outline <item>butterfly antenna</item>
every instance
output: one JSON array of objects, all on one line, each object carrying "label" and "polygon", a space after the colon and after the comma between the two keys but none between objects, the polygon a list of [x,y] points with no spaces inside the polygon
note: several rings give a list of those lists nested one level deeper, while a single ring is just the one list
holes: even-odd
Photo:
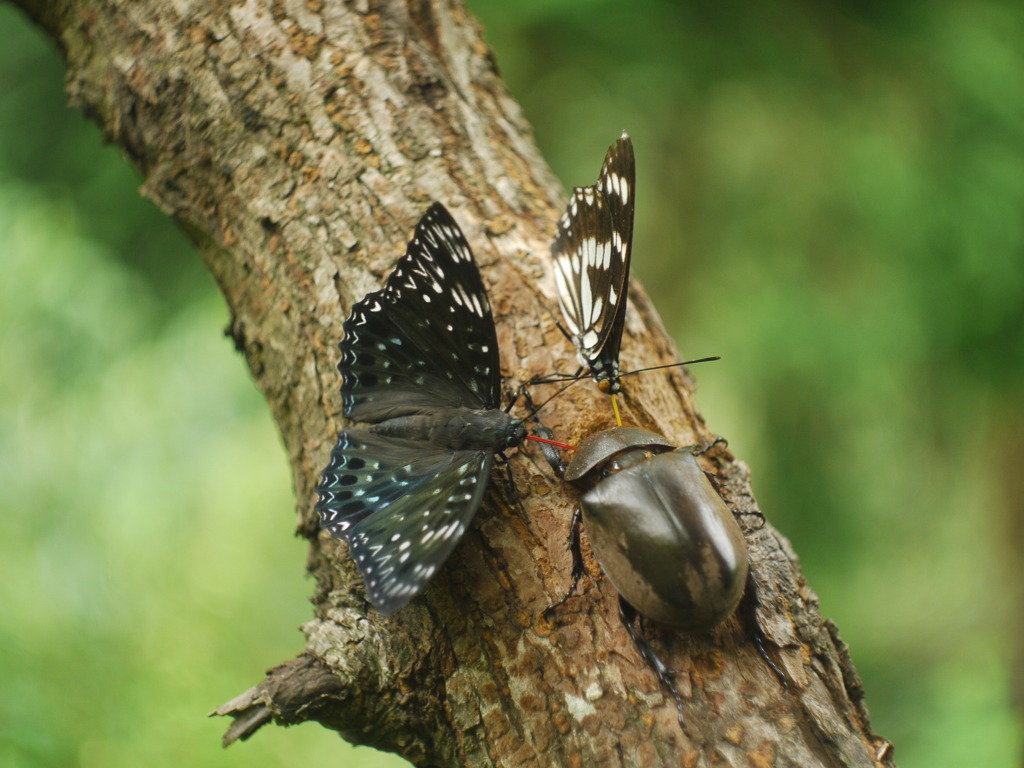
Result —
[{"label": "butterfly antenna", "polygon": [[[570,379],[568,384],[567,384],[545,400],[538,406],[536,406],[531,414],[531,418],[536,418],[537,413],[552,401],[564,393],[568,389],[589,376],[583,376]],[[562,379],[558,381],[566,381]]]},{"label": "butterfly antenna", "polygon": [[554,373],[548,376],[540,377],[535,377],[528,382],[530,385],[541,384],[555,384],[565,382],[573,382],[585,378],[592,377],[592,374],[584,374],[585,367],[579,366],[573,374],[559,373]]},{"label": "butterfly antenna", "polygon": [[721,360],[720,356],[707,357],[674,363],[644,368],[643,368],[619,374],[619,378],[640,373],[665,369],[700,363]]},{"label": "butterfly antenna", "polygon": [[[619,378],[640,373],[700,363],[721,360],[720,356],[707,357],[639,369],[618,374]],[[555,374],[551,377],[540,380],[534,380],[530,383],[539,384],[554,384],[568,381],[572,383],[584,379],[595,378],[596,374],[592,373],[578,373],[573,375],[565,374]]]}]

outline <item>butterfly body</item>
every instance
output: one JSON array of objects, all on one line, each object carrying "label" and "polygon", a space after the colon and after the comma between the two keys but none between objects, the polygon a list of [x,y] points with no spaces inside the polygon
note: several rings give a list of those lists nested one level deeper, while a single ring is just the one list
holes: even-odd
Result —
[{"label": "butterfly body", "polygon": [[520,444],[526,437],[525,427],[500,408],[500,373],[495,325],[481,277],[461,230],[444,207],[436,202],[422,215],[410,243],[383,287],[356,303],[344,324],[341,363],[343,412],[349,420],[370,425],[342,430],[317,488],[321,524],[332,536],[349,542],[350,552],[364,578],[369,599],[384,614],[394,613],[419,593],[455,548],[481,504],[496,453]]},{"label": "butterfly body", "polygon": [[437,447],[453,450],[482,450],[497,453],[522,443],[525,438],[526,430],[520,421],[511,417],[503,411],[494,409],[443,408],[429,412],[395,417],[374,425],[369,429],[373,433],[401,439],[420,440]]}]

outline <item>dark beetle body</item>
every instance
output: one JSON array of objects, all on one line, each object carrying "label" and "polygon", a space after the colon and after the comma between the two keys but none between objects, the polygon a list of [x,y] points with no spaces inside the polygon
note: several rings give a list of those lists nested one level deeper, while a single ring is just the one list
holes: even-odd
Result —
[{"label": "dark beetle body", "polygon": [[595,555],[605,573],[622,597],[643,615],[665,625],[693,632],[709,630],[732,614],[743,595],[748,575],[747,547],[736,520],[688,449],[677,449],[664,438],[645,430],[618,426],[593,435],[582,442],[565,471],[565,479],[585,491],[581,499],[583,520]]}]

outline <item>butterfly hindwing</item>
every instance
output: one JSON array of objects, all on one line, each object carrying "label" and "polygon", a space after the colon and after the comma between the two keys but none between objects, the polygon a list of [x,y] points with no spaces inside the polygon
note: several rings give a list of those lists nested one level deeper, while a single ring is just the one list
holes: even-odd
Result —
[{"label": "butterfly hindwing", "polygon": [[348,540],[354,527],[364,519],[404,496],[419,492],[452,462],[452,451],[431,448],[420,441],[399,440],[359,429],[346,429],[341,432],[317,489],[319,496],[316,511],[320,514],[322,526],[337,538]]},{"label": "butterfly hindwing", "polygon": [[619,140],[609,148],[597,182],[591,186],[575,188],[566,210],[559,221],[552,249],[560,306],[581,363],[591,370],[597,381],[610,380],[613,392],[618,389],[618,358],[626,311],[634,212],[635,178],[635,163],[631,139],[624,133]]},{"label": "butterfly hindwing", "polygon": [[434,203],[421,218],[406,251],[382,289],[372,293],[356,304],[344,326],[341,363],[343,406],[345,414],[355,420],[373,422],[431,407],[497,408],[500,401],[500,370],[494,321],[482,281],[468,245],[457,224],[442,205]]},{"label": "butterfly hindwing", "polygon": [[460,541],[482,500],[495,456],[487,451],[460,451],[449,454],[447,463],[413,493],[405,495],[356,525],[349,534],[351,554],[364,577],[369,598],[383,614],[394,613],[420,592]]}]

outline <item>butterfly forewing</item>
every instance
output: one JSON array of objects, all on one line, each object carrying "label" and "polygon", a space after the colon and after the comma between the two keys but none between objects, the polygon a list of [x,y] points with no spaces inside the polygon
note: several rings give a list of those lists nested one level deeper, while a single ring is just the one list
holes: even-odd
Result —
[{"label": "butterfly forewing", "polygon": [[613,393],[618,387],[618,357],[626,310],[634,211],[635,163],[631,139],[624,135],[609,148],[596,185],[575,188],[565,212],[559,221],[552,249],[560,306],[581,363],[590,369],[598,381],[610,380]]},{"label": "butterfly forewing", "polygon": [[344,324],[343,356],[339,368],[343,377],[342,391],[344,412],[355,420],[371,422],[431,407],[497,408],[500,401],[500,371],[495,328],[485,289],[465,238],[445,207],[434,203],[422,217],[404,255],[382,289],[370,294],[354,306],[350,317]]}]

